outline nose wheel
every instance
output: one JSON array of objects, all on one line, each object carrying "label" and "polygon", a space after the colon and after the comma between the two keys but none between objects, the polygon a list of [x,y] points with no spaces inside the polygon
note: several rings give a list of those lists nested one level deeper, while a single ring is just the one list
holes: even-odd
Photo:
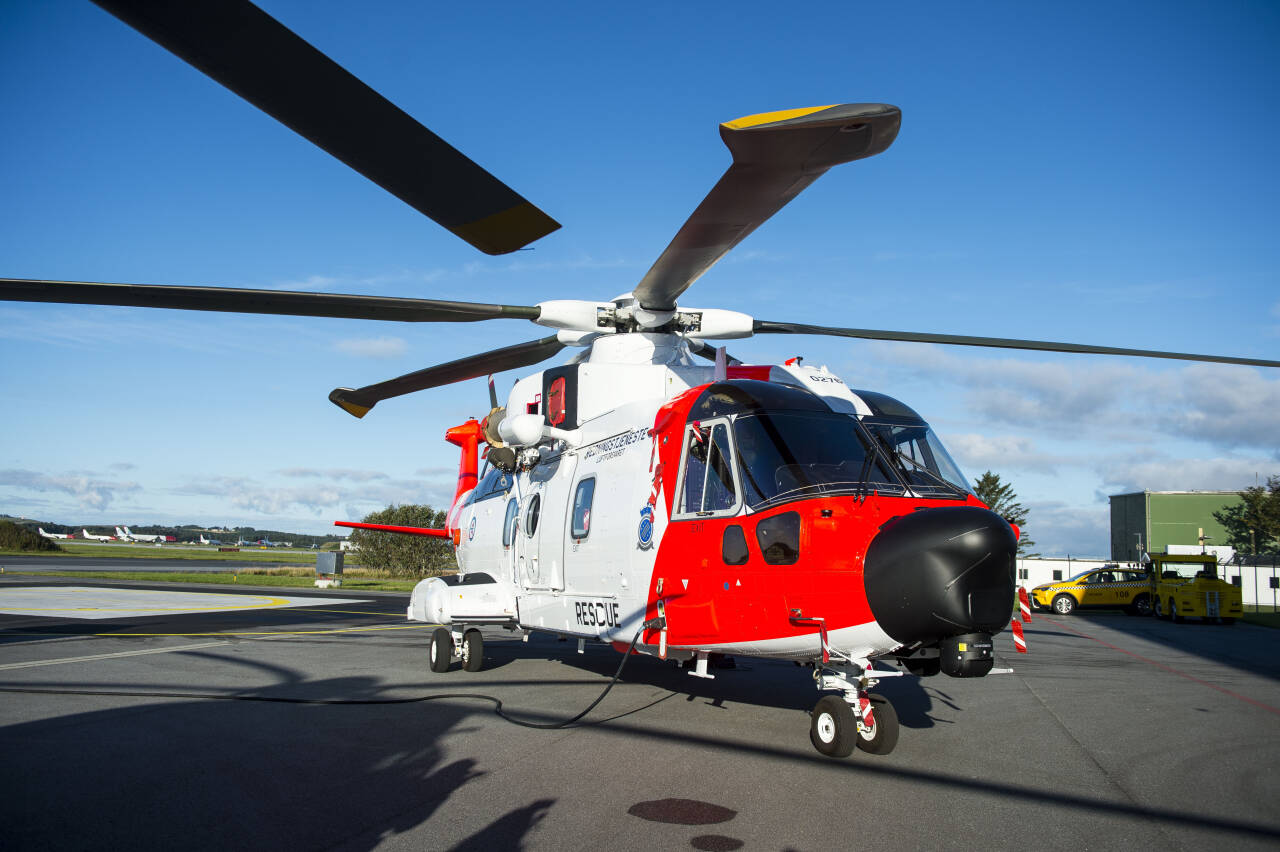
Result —
[{"label": "nose wheel", "polygon": [[889,754],[897,744],[899,733],[899,722],[892,704],[881,695],[869,693],[866,688],[877,683],[876,676],[895,676],[896,672],[879,672],[868,666],[864,669],[850,671],[823,669],[815,672],[820,689],[840,689],[842,694],[821,696],[811,713],[810,739],[815,748],[826,757],[847,758],[856,747],[870,754]]}]

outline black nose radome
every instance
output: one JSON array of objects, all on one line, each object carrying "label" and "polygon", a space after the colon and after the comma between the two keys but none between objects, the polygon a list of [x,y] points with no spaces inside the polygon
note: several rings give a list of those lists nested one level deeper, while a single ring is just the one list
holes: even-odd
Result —
[{"label": "black nose radome", "polygon": [[891,522],[872,540],[865,558],[864,584],[872,614],[889,635],[902,643],[925,642],[973,632],[996,633],[1010,622],[1015,590],[1016,538],[1009,524],[991,511],[971,506],[922,509]]}]

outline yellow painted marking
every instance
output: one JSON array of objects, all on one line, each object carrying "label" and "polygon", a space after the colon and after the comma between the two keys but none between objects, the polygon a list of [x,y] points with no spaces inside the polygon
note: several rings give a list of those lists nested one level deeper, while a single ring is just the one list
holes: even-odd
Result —
[{"label": "yellow painted marking", "polygon": [[559,224],[529,202],[524,203],[486,216],[478,220],[449,228],[452,232],[477,248],[489,254],[504,254],[515,250],[559,228]]},{"label": "yellow painted marking", "polygon": [[363,418],[371,408],[341,399],[335,400],[340,407],[357,418]]},{"label": "yellow painted marking", "polygon": [[743,117],[735,120],[723,123],[723,127],[736,130],[777,122],[784,121],[809,115],[830,108],[835,105],[820,106],[762,113]]},{"label": "yellow painted marking", "polygon": [[376,616],[404,618],[405,616],[404,612],[383,612],[361,611],[351,611],[327,609],[321,609],[310,607],[306,607],[306,612],[319,612]]}]

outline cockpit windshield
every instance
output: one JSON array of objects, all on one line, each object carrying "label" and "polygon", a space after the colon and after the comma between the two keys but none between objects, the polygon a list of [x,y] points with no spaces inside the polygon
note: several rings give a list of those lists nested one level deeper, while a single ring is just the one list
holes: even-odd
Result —
[{"label": "cockpit windshield", "polygon": [[922,496],[954,497],[972,493],[968,482],[933,431],[922,421],[906,418],[864,418],[861,422],[879,443],[913,491]]},{"label": "cockpit windshield", "polygon": [[745,502],[754,509],[773,503],[820,494],[887,492],[902,494],[905,490],[898,478],[888,469],[879,454],[869,447],[865,435],[854,418],[843,414],[807,411],[773,411],[738,416],[732,423],[742,478]]}]

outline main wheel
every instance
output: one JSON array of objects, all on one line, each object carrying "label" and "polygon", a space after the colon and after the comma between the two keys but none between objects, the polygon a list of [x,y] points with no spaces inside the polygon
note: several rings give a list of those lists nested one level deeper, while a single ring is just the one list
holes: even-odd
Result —
[{"label": "main wheel", "polygon": [[1153,603],[1153,613],[1157,619],[1165,619],[1168,617],[1162,606],[1161,600],[1157,597]]},{"label": "main wheel", "polygon": [[448,672],[453,650],[453,641],[451,633],[447,628],[439,627],[433,633],[430,641],[429,650],[430,667],[433,672],[440,673]]},{"label": "main wheel", "polygon": [[1175,601],[1171,598],[1169,601],[1169,611],[1171,620],[1175,623],[1182,623],[1185,619],[1179,615]]},{"label": "main wheel", "polygon": [[1135,598],[1129,611],[1133,614],[1141,616],[1149,616],[1152,612],[1152,606],[1150,596],[1146,594],[1141,594]]},{"label": "main wheel", "polygon": [[844,758],[852,753],[857,735],[857,724],[850,706],[841,696],[828,695],[820,699],[812,712],[811,730],[810,734],[812,743],[819,752],[829,757]]},{"label": "main wheel", "polygon": [[872,725],[870,731],[858,730],[857,747],[871,754],[881,755],[890,753],[897,744],[899,733],[899,721],[892,704],[881,695],[870,695],[872,706]]},{"label": "main wheel", "polygon": [[465,632],[461,650],[462,666],[465,671],[474,672],[481,670],[483,662],[483,639],[480,631],[473,628]]},{"label": "main wheel", "polygon": [[1072,596],[1065,594],[1060,594],[1053,598],[1051,605],[1054,612],[1060,615],[1070,615],[1076,608],[1076,601]]}]

